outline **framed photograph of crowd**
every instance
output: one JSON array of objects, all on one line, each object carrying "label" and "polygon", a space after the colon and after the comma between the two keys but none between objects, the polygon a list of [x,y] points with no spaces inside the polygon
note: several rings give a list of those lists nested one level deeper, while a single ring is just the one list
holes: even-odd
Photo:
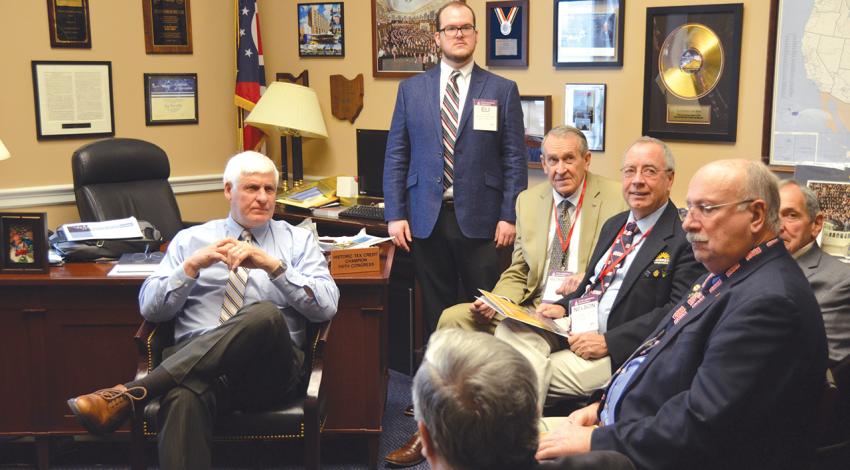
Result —
[{"label": "framed photograph of crowd", "polygon": [[557,67],[623,66],[623,43],[625,0],[554,0],[553,65]]},{"label": "framed photograph of crowd", "polygon": [[322,3],[301,3],[297,4],[298,24],[299,57],[344,57],[345,53],[344,34],[344,7],[342,2],[324,2]]},{"label": "framed photograph of crowd", "polygon": [[516,0],[512,1],[486,2],[486,66],[528,67],[528,41],[529,11],[528,0]]},{"label": "framed photograph of crowd", "polygon": [[2,253],[0,257],[0,273],[45,273],[49,270],[46,219],[46,213],[25,213],[3,212],[0,215],[0,246],[2,246]]},{"label": "framed photograph of crowd", "polygon": [[588,143],[589,150],[596,151],[605,151],[605,106],[606,84],[565,84],[565,106],[564,123],[575,127],[584,133]]},{"label": "framed photograph of crowd", "polygon": [[552,101],[551,95],[540,95],[536,96],[522,95],[520,99],[523,113],[525,134],[525,142],[528,153],[528,168],[541,168],[541,163],[542,143],[544,135],[551,129],[552,123],[551,103]]},{"label": "framed photograph of crowd", "polygon": [[820,235],[819,243],[823,250],[835,256],[850,260],[850,168],[845,169],[807,164],[799,164],[794,167],[794,179],[810,188],[817,196],[821,211],[824,215],[823,229]]},{"label": "framed photograph of crowd", "polygon": [[436,11],[449,0],[407,0],[403,1],[387,0],[372,0],[372,13],[373,77],[387,77],[404,78],[426,71],[439,63],[439,51],[435,43],[434,36],[436,32]]}]

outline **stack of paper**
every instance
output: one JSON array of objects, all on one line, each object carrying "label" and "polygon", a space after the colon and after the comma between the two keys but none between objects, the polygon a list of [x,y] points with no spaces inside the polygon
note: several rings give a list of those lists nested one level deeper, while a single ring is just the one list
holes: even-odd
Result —
[{"label": "stack of paper", "polygon": [[147,277],[156,271],[163,257],[163,253],[159,252],[151,253],[128,253],[121,256],[118,262],[108,274],[109,277]]}]

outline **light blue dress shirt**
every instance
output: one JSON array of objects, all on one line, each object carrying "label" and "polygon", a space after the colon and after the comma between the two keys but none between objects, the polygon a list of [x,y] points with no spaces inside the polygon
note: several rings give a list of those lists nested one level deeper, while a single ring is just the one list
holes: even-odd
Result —
[{"label": "light blue dress shirt", "polygon": [[[629,269],[632,262],[642,247],[643,243],[641,242],[627,255],[625,260],[619,265],[610,284],[606,289],[599,300],[598,311],[599,333],[602,334],[607,331],[607,324],[611,309],[616,298],[625,276]],[[643,218],[635,222],[640,230],[640,234],[634,238],[633,243],[640,242],[661,216],[669,203],[669,201],[654,212]],[[595,267],[593,276],[589,280],[591,286],[595,284],[597,278],[601,272],[613,246],[613,243],[604,256],[600,258]],[[635,221],[633,213],[630,212],[626,223]]]},{"label": "light blue dress shirt", "polygon": [[[212,221],[180,231],[170,243],[166,254],[155,273],[143,283],[139,296],[141,315],[149,321],[160,322],[175,319],[175,340],[179,341],[199,335],[218,326],[222,301],[229,272],[225,263],[219,262],[201,270],[197,279],[187,276],[184,270],[184,261],[197,251],[227,237],[238,239],[244,228],[229,217]],[[337,311],[339,291],[329,272],[326,261],[310,231],[290,225],[283,221],[270,221],[265,225],[251,230],[253,243],[270,255],[281,259],[286,268],[285,273],[272,280],[263,269],[250,269],[246,287],[244,306],[259,301],[269,301],[278,306],[285,318],[294,344],[302,348],[305,336],[306,321],[321,322],[331,319]],[[313,295],[307,293],[304,288],[309,288]]]}]

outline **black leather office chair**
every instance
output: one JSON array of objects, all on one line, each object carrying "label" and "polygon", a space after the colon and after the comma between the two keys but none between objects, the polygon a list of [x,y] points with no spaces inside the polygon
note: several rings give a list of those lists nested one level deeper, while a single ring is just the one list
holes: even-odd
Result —
[{"label": "black leather office chair", "polygon": [[[218,441],[304,441],[304,468],[311,469],[320,469],[320,436],[326,414],[326,396],[322,382],[324,351],[331,325],[329,321],[320,324],[308,323],[306,347],[302,379],[302,391],[296,399],[271,410],[260,412],[235,412],[217,417],[212,439]],[[173,321],[159,324],[144,321],[135,336],[139,357],[136,379],[141,378],[161,362],[163,349],[173,344]],[[137,412],[132,420],[131,451],[131,469],[136,470],[146,469],[145,444],[147,438],[155,438],[158,429],[157,421],[160,403],[158,398],[146,404],[143,412]]]},{"label": "black leather office chair", "polygon": [[110,138],[84,145],[72,154],[72,166],[75,196],[81,221],[100,221],[134,216],[138,219],[150,222],[160,231],[165,240],[171,240],[177,232],[185,227],[173,192],[168,180],[170,169],[167,154],[157,145],[142,140],[126,138]]}]

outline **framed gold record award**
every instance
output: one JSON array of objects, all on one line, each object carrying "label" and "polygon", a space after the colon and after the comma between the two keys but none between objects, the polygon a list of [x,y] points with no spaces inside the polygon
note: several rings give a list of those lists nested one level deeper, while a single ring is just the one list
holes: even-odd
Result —
[{"label": "framed gold record award", "polygon": [[643,134],[667,140],[698,140],[734,142],[736,138],[743,4],[735,4],[648,8],[644,85]]}]

